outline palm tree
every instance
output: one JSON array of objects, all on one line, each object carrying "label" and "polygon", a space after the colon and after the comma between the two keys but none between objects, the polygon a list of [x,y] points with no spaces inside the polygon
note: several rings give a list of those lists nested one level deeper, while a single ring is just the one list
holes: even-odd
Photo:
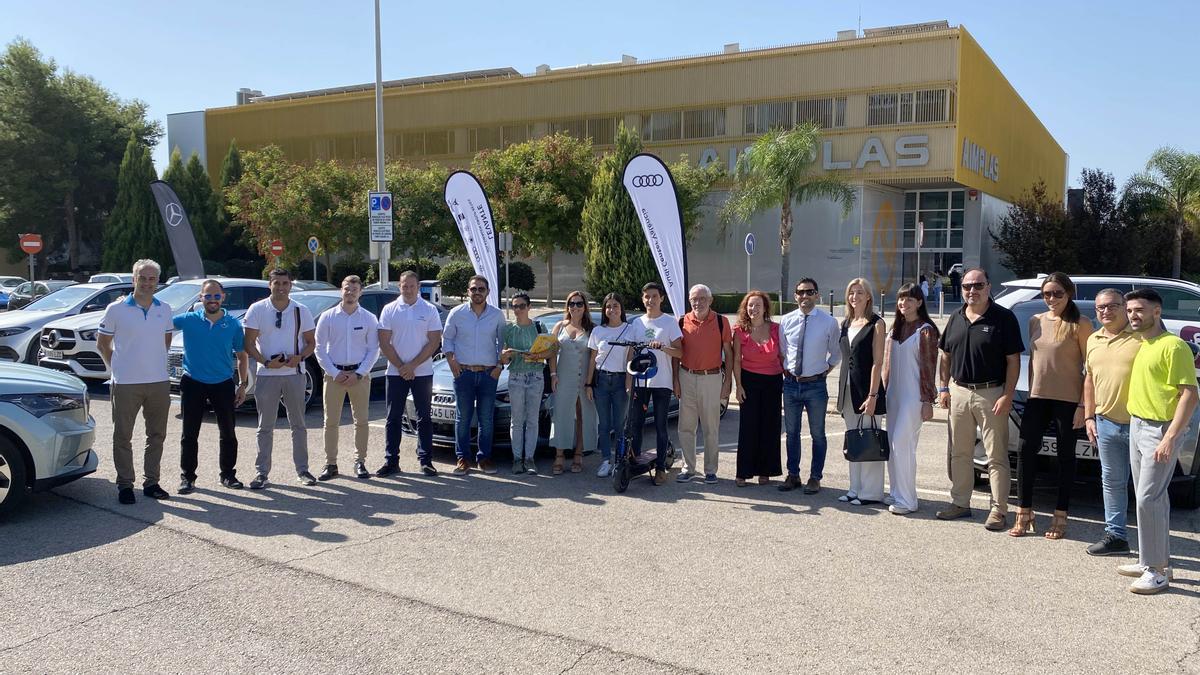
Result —
[{"label": "palm tree", "polygon": [[780,230],[781,262],[780,303],[788,298],[787,294],[791,236],[793,229],[793,205],[824,198],[841,203],[844,216],[849,214],[856,197],[856,190],[834,173],[821,171],[817,165],[817,152],[820,141],[819,125],[807,122],[790,129],[774,129],[757,138],[750,149],[739,158],[735,170],[733,190],[721,214],[721,221],[725,226],[734,221],[747,221],[757,212],[777,207],[781,207]]},{"label": "palm tree", "polygon": [[1125,189],[1127,195],[1149,197],[1157,207],[1174,224],[1174,239],[1172,269],[1172,277],[1181,278],[1181,263],[1182,235],[1188,225],[1200,220],[1200,154],[1189,153],[1170,147],[1161,147],[1153,153],[1146,166],[1146,170],[1131,177]]}]

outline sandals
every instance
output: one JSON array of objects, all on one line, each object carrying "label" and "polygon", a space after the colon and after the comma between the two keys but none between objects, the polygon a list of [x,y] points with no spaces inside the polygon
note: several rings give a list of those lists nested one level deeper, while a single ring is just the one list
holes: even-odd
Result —
[{"label": "sandals", "polygon": [[574,455],[570,471],[573,473],[578,473],[582,472],[583,466],[583,458],[582,451],[576,451]]},{"label": "sandals", "polygon": [[1048,539],[1055,540],[1063,539],[1066,533],[1067,519],[1067,512],[1056,510],[1053,515],[1051,523],[1044,536]]},{"label": "sandals", "polygon": [[739,487],[746,487],[747,484],[746,479],[739,477],[737,478],[736,479],[736,486]]},{"label": "sandals", "polygon": [[561,454],[555,457],[555,459],[552,468],[552,475],[561,475],[564,470],[564,458]]},{"label": "sandals", "polygon": [[[1009,530],[1008,534],[1013,537],[1021,537],[1035,533],[1034,524],[1034,513],[1032,508],[1022,508],[1018,507],[1015,519],[1014,526]],[[1049,532],[1047,532],[1047,537],[1049,537]]]}]

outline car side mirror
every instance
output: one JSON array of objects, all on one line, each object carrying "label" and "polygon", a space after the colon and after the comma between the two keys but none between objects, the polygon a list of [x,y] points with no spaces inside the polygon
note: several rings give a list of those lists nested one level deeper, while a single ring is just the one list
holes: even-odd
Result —
[{"label": "car side mirror", "polygon": [[106,306],[95,303],[85,305],[82,311],[84,313],[88,313],[100,311],[106,308],[104,307]]}]

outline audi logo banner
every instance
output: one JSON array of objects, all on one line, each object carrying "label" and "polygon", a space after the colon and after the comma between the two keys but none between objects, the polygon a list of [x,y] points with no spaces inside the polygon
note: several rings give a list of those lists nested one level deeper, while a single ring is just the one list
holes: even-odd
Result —
[{"label": "audi logo banner", "polygon": [[682,229],[681,213],[673,179],[666,165],[655,155],[643,153],[632,157],[623,171],[623,184],[633,202],[673,311],[677,314],[687,311],[687,258]]},{"label": "audi logo banner", "polygon": [[469,257],[477,274],[484,276],[488,281],[490,291],[488,302],[499,308],[499,281],[498,277],[495,227],[490,206],[482,186],[474,175],[467,171],[456,171],[448,177],[445,187],[445,200],[457,224]]},{"label": "audi logo banner", "polygon": [[189,219],[176,193],[167,182],[156,180],[150,183],[150,188],[162,216],[167,237],[179,276],[181,280],[202,279],[206,278],[203,264]]}]

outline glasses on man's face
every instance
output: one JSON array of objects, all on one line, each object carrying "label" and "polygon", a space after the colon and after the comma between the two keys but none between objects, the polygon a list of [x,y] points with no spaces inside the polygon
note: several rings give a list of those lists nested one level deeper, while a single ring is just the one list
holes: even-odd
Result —
[{"label": "glasses on man's face", "polygon": [[1041,292],[1044,299],[1060,299],[1065,297],[1066,295],[1065,291],[1061,290],[1049,290]]},{"label": "glasses on man's face", "polygon": [[470,294],[482,294],[487,292],[487,289],[483,287],[470,287],[468,290]]},{"label": "glasses on man's face", "polygon": [[586,302],[577,300],[572,300],[567,303],[569,307],[574,308],[582,308],[586,306]]},{"label": "glasses on man's face", "polygon": [[963,283],[961,287],[963,291],[978,291],[982,290],[987,286],[987,282],[975,282],[971,283]]},{"label": "glasses on man's face", "polygon": [[1124,305],[1121,303],[1108,303],[1110,304],[1098,305],[1096,306],[1096,310],[1101,313],[1108,312],[1120,312],[1124,310]]},{"label": "glasses on man's face", "polygon": [[798,289],[795,291],[795,295],[801,297],[813,296],[818,292],[814,289]]},{"label": "glasses on man's face", "polygon": [[283,312],[276,310],[275,327],[281,329]]},{"label": "glasses on man's face", "polygon": [[204,301],[218,301],[223,298],[223,294],[217,293],[215,294],[204,294],[202,297]]},{"label": "glasses on man's face", "polygon": [[520,311],[528,309],[529,305],[525,303],[513,303],[509,306],[515,311]]}]

